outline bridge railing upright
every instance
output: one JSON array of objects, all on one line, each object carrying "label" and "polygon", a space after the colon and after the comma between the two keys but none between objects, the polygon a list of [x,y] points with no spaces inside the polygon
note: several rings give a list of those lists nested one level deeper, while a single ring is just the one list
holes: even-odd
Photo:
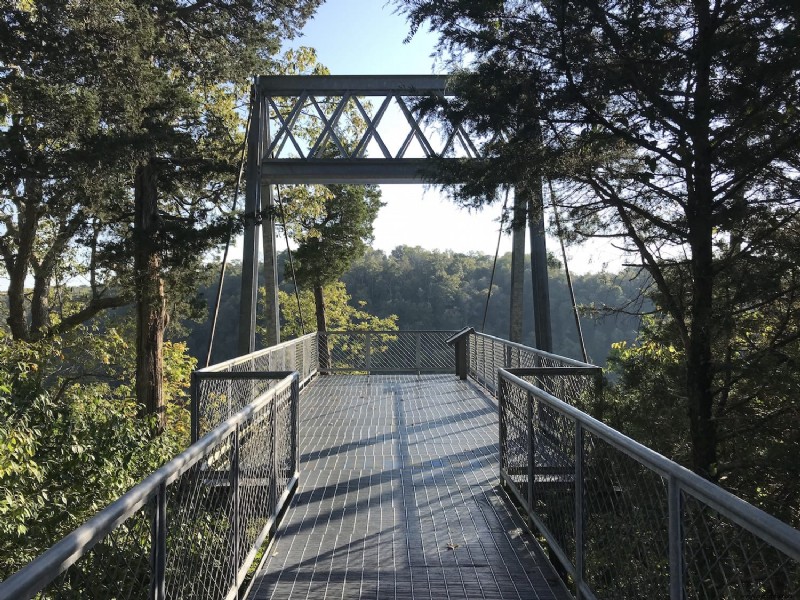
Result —
[{"label": "bridge railing upright", "polygon": [[502,368],[490,379],[496,385],[500,414],[500,480],[521,505],[573,581],[579,598],[635,599],[639,598],[777,600],[800,598],[800,532],[613,429],[535,385]]},{"label": "bridge railing upright", "polygon": [[[273,532],[298,483],[298,424],[299,376],[295,373],[285,373],[265,391],[259,390],[251,402],[226,419],[181,453],[0,585],[0,598],[17,599],[149,598],[156,600],[183,598],[235,599],[248,586],[255,561],[265,538]],[[261,379],[259,373],[252,373],[253,380]]]}]

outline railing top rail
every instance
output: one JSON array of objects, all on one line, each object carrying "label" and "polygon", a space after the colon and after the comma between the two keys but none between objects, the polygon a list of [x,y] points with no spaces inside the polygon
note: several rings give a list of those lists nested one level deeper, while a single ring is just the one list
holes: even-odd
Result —
[{"label": "railing top rail", "polygon": [[509,341],[502,338],[479,332],[475,332],[474,335],[502,343],[507,346],[515,348],[536,354],[542,357],[560,361],[573,366],[589,368],[598,368],[597,366],[570,358],[550,353],[518,343]]},{"label": "railing top rail", "polygon": [[423,334],[427,333],[432,334],[450,334],[457,330],[444,329],[446,330],[330,330],[323,332],[327,334],[363,334],[367,333],[376,334]]},{"label": "railing top rail", "polygon": [[712,508],[777,548],[796,561],[800,561],[800,532],[785,523],[710,482],[691,471],[572,406],[503,369],[499,369],[500,377],[527,391],[580,424],[585,429],[593,433],[629,456],[667,478],[674,478],[685,491],[689,491]]},{"label": "railing top rail", "polygon": [[221,371],[229,367],[237,365],[252,359],[257,358],[274,351],[286,348],[308,339],[314,338],[318,332],[313,332],[303,336],[282,342],[276,345],[261,349],[245,355],[240,356],[197,370],[196,373],[203,373]]},{"label": "railing top rail", "polygon": [[258,77],[257,85],[263,93],[273,96],[295,96],[305,92],[314,95],[333,95],[347,93],[358,95],[385,95],[398,93],[408,95],[423,95],[439,93],[447,94],[447,75],[333,75],[301,76],[271,75]]},{"label": "railing top rail", "polygon": [[281,381],[277,386],[266,391],[257,399],[220,424],[180,454],[166,463],[124,494],[70,533],[27,565],[0,584],[0,598],[30,598],[40,591],[104,537],[142,507],[157,491],[161,485],[167,485],[181,476],[199,461],[208,456],[214,445],[234,430],[240,424],[286,389],[298,377],[297,373],[292,373]]}]

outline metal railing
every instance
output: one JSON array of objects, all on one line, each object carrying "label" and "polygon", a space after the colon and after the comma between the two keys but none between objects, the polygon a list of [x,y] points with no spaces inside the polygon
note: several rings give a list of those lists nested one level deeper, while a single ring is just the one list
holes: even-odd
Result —
[{"label": "metal railing", "polygon": [[565,357],[556,355],[481,333],[471,333],[469,337],[467,362],[470,376],[485,387],[493,395],[497,394],[498,369],[513,369],[517,376],[577,407],[585,409],[590,403],[599,397],[602,383],[602,368]]},{"label": "metal railing", "polygon": [[[275,373],[298,371],[300,390],[318,373],[318,345],[316,332],[304,336],[196,371],[192,374],[191,423],[192,442],[196,440],[245,406],[255,397],[276,385],[279,380]],[[259,377],[251,377],[255,373]]]},{"label": "metal railing", "polygon": [[[277,526],[278,520],[298,484],[298,420],[299,376],[295,373],[282,373],[284,377],[214,429],[0,585],[0,598],[22,600],[35,597],[43,599],[126,598],[200,598],[233,599],[248,585],[250,574],[263,542]],[[260,373],[249,375],[260,380]]]},{"label": "metal railing", "polygon": [[320,371],[331,373],[351,372],[384,373],[455,373],[455,355],[453,349],[445,341],[455,332],[449,331],[331,331],[319,334]]},{"label": "metal railing", "polygon": [[787,600],[800,597],[800,535],[798,531],[513,374],[501,368],[497,375],[499,382],[501,480],[520,503],[572,579],[579,598],[633,599],[644,598],[706,598]]}]

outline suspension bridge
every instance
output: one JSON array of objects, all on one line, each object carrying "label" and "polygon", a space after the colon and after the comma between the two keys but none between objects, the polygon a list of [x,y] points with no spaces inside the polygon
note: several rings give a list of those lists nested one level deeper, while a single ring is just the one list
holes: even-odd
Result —
[{"label": "suspension bridge", "polygon": [[[417,182],[425,178],[426,160],[435,157],[481,159],[467,132],[454,123],[433,144],[410,98],[448,93],[444,77],[259,77],[249,129],[245,250],[238,358],[194,372],[192,382],[192,445],[0,585],[0,598],[248,598],[545,599],[588,598],[699,598],[786,599],[800,597],[800,532],[630,439],[584,412],[602,393],[600,368],[551,353],[546,280],[535,283],[537,349],[513,341],[521,330],[521,298],[512,297],[510,342],[467,328],[461,331],[366,331],[313,333],[282,343],[278,337],[274,225],[270,210],[273,184]],[[255,302],[260,237],[264,243],[270,341],[267,349],[255,350]],[[337,122],[348,106],[361,113],[367,124],[363,139],[353,146],[338,139]],[[399,109],[410,131],[394,150],[381,135],[380,124],[391,103]],[[291,131],[309,109],[324,123],[318,140],[304,144]],[[534,266],[541,279],[544,237],[539,222],[531,218]],[[517,198],[535,215],[537,198],[520,193]],[[335,159],[321,150],[332,145],[340,151]],[[367,111],[363,97],[372,97],[377,110]]]}]

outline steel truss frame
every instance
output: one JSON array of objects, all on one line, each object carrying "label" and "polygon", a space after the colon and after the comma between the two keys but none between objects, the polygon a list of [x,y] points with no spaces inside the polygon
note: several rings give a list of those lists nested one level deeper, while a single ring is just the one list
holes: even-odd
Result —
[{"label": "steel truss frame", "polygon": [[[254,81],[248,144],[244,245],[238,350],[241,355],[254,352],[258,278],[259,231],[263,226],[265,282],[266,346],[279,344],[279,310],[277,298],[277,252],[275,240],[274,184],[418,184],[433,180],[433,160],[483,160],[479,147],[460,123],[450,123],[438,140],[432,138],[424,126],[423,115],[415,107],[419,98],[452,96],[445,75],[331,75],[327,76],[258,76]],[[539,276],[534,278],[534,313],[538,346],[544,350],[551,350],[549,304],[543,222],[541,218],[536,222],[530,221],[533,269]],[[409,130],[397,151],[392,152],[380,129],[391,104],[399,108]],[[515,198],[520,210],[541,216],[541,182],[508,182],[518,184]],[[345,142],[338,130],[348,106],[364,120],[366,127],[357,142]],[[524,272],[524,238],[526,226],[524,220],[514,226],[514,263],[515,279],[521,282]],[[511,341],[521,341],[522,324],[522,285],[517,285],[511,301]],[[308,113],[319,119],[321,129],[313,143],[300,140],[295,128]],[[369,111],[362,98],[369,98],[377,110]],[[411,147],[421,151],[423,157],[411,156]],[[367,156],[368,146],[375,152],[377,156]]]}]

